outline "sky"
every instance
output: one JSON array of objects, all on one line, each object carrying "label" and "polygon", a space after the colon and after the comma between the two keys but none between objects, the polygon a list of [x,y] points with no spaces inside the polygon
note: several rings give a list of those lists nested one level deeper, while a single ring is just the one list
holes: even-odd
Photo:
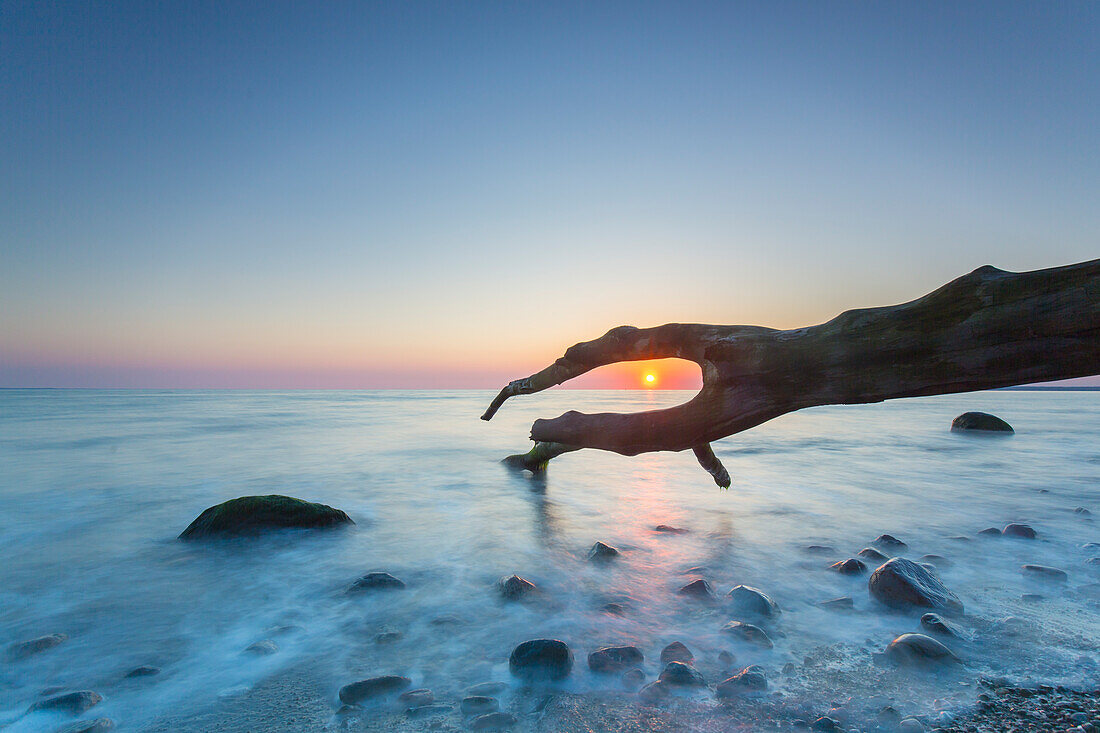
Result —
[{"label": "sky", "polygon": [[[909,301],[983,264],[1024,271],[1097,258],[1100,248],[1100,3],[866,2],[657,3],[485,2],[32,3],[0,1],[0,386],[492,388],[545,367],[573,343],[597,337],[613,326],[695,322],[797,327],[826,321],[845,309]],[[644,370],[657,369],[659,387],[691,387],[699,370],[666,364],[600,369],[582,386],[638,386]]]}]

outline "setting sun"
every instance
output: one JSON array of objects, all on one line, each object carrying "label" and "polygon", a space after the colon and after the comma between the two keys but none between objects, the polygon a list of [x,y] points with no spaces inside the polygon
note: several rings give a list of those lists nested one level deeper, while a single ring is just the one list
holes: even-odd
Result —
[{"label": "setting sun", "polygon": [[644,374],[644,382],[650,385],[654,384],[656,379],[655,375],[651,373]]}]

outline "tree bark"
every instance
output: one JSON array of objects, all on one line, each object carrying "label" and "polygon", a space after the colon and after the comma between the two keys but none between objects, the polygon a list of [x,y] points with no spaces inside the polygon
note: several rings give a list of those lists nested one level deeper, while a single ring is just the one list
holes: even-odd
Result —
[{"label": "tree bark", "polygon": [[576,344],[545,370],[506,385],[481,418],[488,421],[509,397],[541,391],[604,365],[624,361],[677,357],[700,364],[704,387],[691,401],[673,408],[632,414],[567,412],[557,418],[535,420],[530,434],[536,444],[525,466],[524,457],[511,456],[512,463],[536,470],[557,454],[582,448],[598,448],[626,455],[690,449],[721,486],[730,480],[708,444],[789,412],[818,405],[871,403],[895,398],[964,392],[1100,374],[1100,259],[1072,265],[1015,274],[984,265],[919,299],[899,305],[848,311],[821,325],[789,330],[747,326],[669,324],[645,330],[623,325],[592,341]]}]

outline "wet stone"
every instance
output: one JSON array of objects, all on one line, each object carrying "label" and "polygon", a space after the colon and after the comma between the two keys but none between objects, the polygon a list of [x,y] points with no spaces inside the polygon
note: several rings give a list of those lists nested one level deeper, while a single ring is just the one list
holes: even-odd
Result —
[{"label": "wet stone", "polygon": [[1037,532],[1029,525],[1017,523],[1012,523],[1005,526],[1001,532],[1002,536],[1026,539],[1037,539]]},{"label": "wet stone", "polygon": [[678,641],[674,641],[664,648],[660,655],[660,660],[663,665],[673,661],[677,661],[687,664],[691,664],[694,659],[692,652],[683,644]]},{"label": "wet stone", "polygon": [[339,699],[346,704],[353,705],[374,698],[399,692],[411,686],[411,680],[403,676],[391,675],[385,675],[366,679],[346,685],[339,690]]},{"label": "wet stone", "polygon": [[620,603],[608,603],[600,608],[601,611],[608,614],[618,616],[625,616],[625,609]]},{"label": "wet stone", "polygon": [[607,561],[617,557],[620,553],[616,548],[599,541],[597,541],[588,552],[588,559],[594,561]]},{"label": "wet stone", "polygon": [[765,648],[772,648],[773,644],[770,638],[763,629],[757,626],[739,621],[732,621],[722,626],[722,631],[730,634],[743,641]]},{"label": "wet stone", "polygon": [[952,420],[951,431],[973,431],[1011,434],[1015,431],[1006,421],[994,415],[982,412],[973,411],[961,414]]},{"label": "wet stone", "polygon": [[98,718],[98,719],[75,721],[58,729],[55,733],[103,733],[114,729],[114,722],[108,718]]},{"label": "wet stone", "polygon": [[892,641],[885,650],[886,657],[892,661],[901,664],[915,666],[950,663],[955,663],[959,661],[957,656],[949,649],[937,640],[922,634],[908,633],[899,636]]},{"label": "wet stone", "polygon": [[706,600],[714,599],[714,593],[710,583],[703,579],[697,579],[685,585],[678,590],[678,594]]},{"label": "wet stone", "polygon": [[9,656],[14,659],[21,659],[26,658],[53,648],[65,642],[68,638],[67,634],[59,633],[54,633],[25,641],[11,645],[8,649]]},{"label": "wet stone", "polygon": [[1084,507],[1079,506],[1074,509],[1074,514],[1084,517],[1089,517],[1093,514],[1091,511]]},{"label": "wet stone", "polygon": [[481,715],[473,719],[470,724],[471,730],[498,730],[512,727],[519,721],[514,715],[504,712],[492,712]]},{"label": "wet stone", "polygon": [[820,555],[827,554],[831,555],[836,553],[836,549],[830,546],[818,545],[810,545],[803,548],[804,551],[811,554],[818,554]]},{"label": "wet stone", "polygon": [[872,547],[865,547],[857,553],[862,558],[873,563],[879,563],[884,562],[889,559],[889,556],[878,550]]},{"label": "wet stone", "polygon": [[434,695],[430,689],[424,688],[409,690],[400,694],[398,698],[401,703],[409,707],[418,707],[432,704],[434,701]]},{"label": "wet stone", "polygon": [[484,682],[472,686],[466,690],[468,696],[483,696],[496,697],[508,689],[508,684],[501,682]]},{"label": "wet stone", "polygon": [[243,653],[256,656],[265,656],[273,654],[278,651],[278,647],[273,640],[261,640],[250,645],[243,650]]},{"label": "wet stone", "polygon": [[952,566],[952,561],[945,557],[934,554],[927,554],[920,557],[917,562],[924,564],[930,564],[937,568],[946,569]]},{"label": "wet stone", "polygon": [[76,715],[87,711],[102,701],[102,697],[97,693],[89,690],[82,690],[55,696],[37,702],[30,706],[29,711],[61,711]]},{"label": "wet stone", "polygon": [[444,704],[436,703],[409,707],[406,711],[407,716],[416,718],[427,717],[433,715],[447,714],[451,712],[452,706]]},{"label": "wet stone", "polygon": [[514,574],[503,578],[498,583],[501,595],[508,600],[517,600],[525,597],[536,590],[536,586],[529,581],[517,575]]},{"label": "wet stone", "polygon": [[920,620],[921,626],[927,631],[941,635],[958,638],[963,638],[959,629],[936,613],[925,613]]},{"label": "wet stone", "polygon": [[573,655],[568,646],[562,641],[553,639],[536,639],[523,642],[514,649],[510,656],[509,663],[510,669],[513,674],[524,678],[545,677],[551,679],[561,679],[568,675],[573,665]]},{"label": "wet stone", "polygon": [[854,607],[854,602],[852,598],[848,596],[843,596],[841,597],[835,598],[819,602],[819,605],[824,608],[831,610],[852,610]]},{"label": "wet stone", "polygon": [[848,559],[836,562],[829,568],[843,575],[861,575],[865,573],[867,569],[866,565],[861,561],[855,558],[848,558]]},{"label": "wet stone", "polygon": [[376,571],[365,574],[353,582],[346,590],[346,594],[357,594],[369,591],[378,590],[392,590],[403,589],[407,586],[403,581],[386,572]]},{"label": "wet stone", "polygon": [[652,704],[660,701],[668,697],[670,693],[670,686],[661,680],[657,680],[642,687],[638,693],[639,698],[644,702]]},{"label": "wet stone", "polygon": [[687,533],[690,531],[683,528],[679,528],[664,524],[655,526],[654,531],[663,533],[682,534]]},{"label": "wet stone", "polygon": [[754,587],[743,585],[737,585],[727,594],[732,603],[732,607],[738,612],[766,618],[777,616],[780,612],[779,606],[764,592]]},{"label": "wet stone", "polygon": [[153,666],[143,665],[130,670],[125,676],[125,678],[137,678],[157,675],[161,672],[160,668]]},{"label": "wet stone", "polygon": [[267,495],[241,497],[207,508],[178,537],[183,540],[192,540],[223,536],[236,536],[257,534],[271,530],[295,528],[302,529],[319,529],[355,524],[346,513],[330,506],[281,495]]},{"label": "wet stone", "polygon": [[1021,569],[1025,576],[1032,578],[1053,582],[1063,583],[1068,581],[1068,576],[1066,572],[1054,567],[1034,564],[1024,564]]},{"label": "wet stone", "polygon": [[822,715],[811,723],[811,730],[826,733],[832,733],[842,731],[840,724],[837,720]]},{"label": "wet stone", "polygon": [[685,663],[672,661],[668,663],[662,671],[659,677],[660,681],[666,684],[676,686],[705,686],[706,682],[702,675],[693,667]]},{"label": "wet stone", "polygon": [[717,685],[716,691],[719,698],[727,698],[749,693],[766,691],[767,687],[767,680],[762,670],[758,667],[748,667]]},{"label": "wet stone", "polygon": [[625,689],[632,691],[639,689],[645,681],[645,674],[643,670],[639,668],[635,668],[624,672],[621,679],[622,685]]},{"label": "wet stone", "polygon": [[982,536],[997,537],[1002,536],[1002,530],[998,528],[994,527],[990,527],[979,531],[978,534]]},{"label": "wet stone", "polygon": [[730,652],[724,650],[719,652],[718,657],[719,662],[724,668],[728,669],[734,666],[737,662],[736,656]]},{"label": "wet stone", "polygon": [[499,707],[498,701],[494,697],[480,696],[470,696],[465,698],[461,701],[460,708],[464,715],[481,715],[497,711]]},{"label": "wet stone", "polygon": [[597,672],[609,673],[640,665],[644,662],[644,656],[638,648],[633,646],[618,646],[614,647],[603,647],[589,654],[588,659],[589,668]]},{"label": "wet stone", "polygon": [[873,540],[871,544],[882,549],[887,549],[895,551],[903,551],[908,547],[905,543],[893,536],[888,534],[883,534]]},{"label": "wet stone", "polygon": [[893,558],[874,571],[868,581],[868,590],[873,597],[880,602],[893,607],[917,606],[962,613],[964,608],[961,600],[945,586],[935,573],[924,566],[903,558]]}]

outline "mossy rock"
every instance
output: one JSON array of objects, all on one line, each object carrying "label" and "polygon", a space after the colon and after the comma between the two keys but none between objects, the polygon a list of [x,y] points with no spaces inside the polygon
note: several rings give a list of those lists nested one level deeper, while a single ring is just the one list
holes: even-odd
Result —
[{"label": "mossy rock", "polygon": [[179,539],[188,540],[216,537],[258,534],[268,530],[291,528],[327,528],[354,523],[345,512],[326,505],[280,495],[241,497],[216,505],[205,510],[179,535]]}]

